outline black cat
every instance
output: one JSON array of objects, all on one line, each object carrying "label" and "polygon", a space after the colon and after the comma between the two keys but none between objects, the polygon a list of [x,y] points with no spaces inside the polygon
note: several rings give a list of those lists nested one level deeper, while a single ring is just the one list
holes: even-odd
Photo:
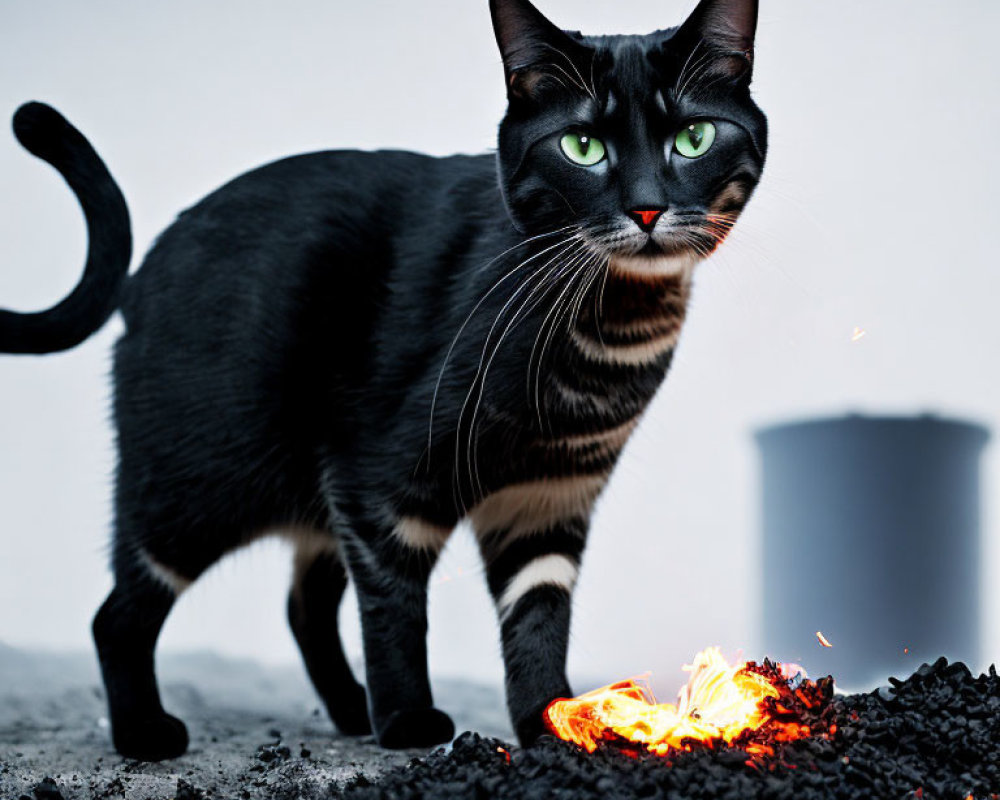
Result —
[{"label": "black cat", "polygon": [[[131,248],[127,207],[116,185],[87,141],[52,108],[32,102],[18,110],[13,125],[22,145],[60,170],[80,200],[89,225],[89,255],[84,277],[62,304],[39,314],[0,313],[0,351],[42,353],[74,347],[120,308],[127,330],[115,347],[114,415],[120,452],[115,499],[114,588],[94,620],[93,630],[107,691],[115,746],[124,755],[144,759],[177,757],[189,743],[185,725],[162,709],[154,674],[154,646],[177,594],[224,555],[267,533],[283,533],[296,547],[288,615],[311,678],[340,731],[374,734],[384,747],[430,745],[453,736],[451,719],[432,705],[425,651],[427,579],[450,530],[465,517],[475,528],[500,621],[509,708],[519,739],[527,744],[544,730],[542,712],[551,699],[571,694],[564,674],[571,598],[593,506],[628,438],[667,371],[684,317],[694,266],[724,239],[760,178],[766,151],[766,121],[749,94],[757,0],[703,0],[683,26],[642,36],[588,36],[559,30],[525,0],[491,0],[509,100],[496,154],[439,158],[404,152],[323,152],[286,159],[241,176],[184,213],[158,240],[138,272],[126,280]],[[362,619],[368,693],[352,676],[339,639],[336,613],[349,576],[356,586]]]}]

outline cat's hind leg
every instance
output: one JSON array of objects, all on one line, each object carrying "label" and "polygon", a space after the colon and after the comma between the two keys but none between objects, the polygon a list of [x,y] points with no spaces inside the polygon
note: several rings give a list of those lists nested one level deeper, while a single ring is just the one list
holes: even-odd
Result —
[{"label": "cat's hind leg", "polygon": [[162,626],[177,597],[189,581],[167,567],[160,565],[145,552],[136,550],[130,559],[116,558],[115,586],[95,617],[92,629],[107,695],[113,742],[117,751],[123,756],[146,761],[156,761],[181,756],[188,747],[188,734],[183,722],[163,710],[154,670],[154,649]]},{"label": "cat's hind leg", "polygon": [[360,609],[371,720],[378,743],[387,748],[425,747],[450,741],[454,734],[454,725],[447,715],[433,706],[428,674],[426,646],[427,620],[427,582],[438,554],[451,531],[415,518],[403,517],[391,525],[356,519],[341,538],[345,558],[355,585]]},{"label": "cat's hind leg", "polygon": [[371,732],[365,690],[356,680],[345,656],[339,634],[338,611],[347,583],[347,573],[339,553],[336,541],[328,533],[297,534],[292,538],[295,548],[293,581],[288,600],[288,619],[314,687],[324,703],[331,719],[341,732],[348,735],[363,735]]}]

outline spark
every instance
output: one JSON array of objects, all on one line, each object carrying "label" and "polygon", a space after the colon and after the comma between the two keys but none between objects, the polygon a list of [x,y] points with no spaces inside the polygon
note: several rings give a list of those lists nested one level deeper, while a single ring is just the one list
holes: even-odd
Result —
[{"label": "spark", "polygon": [[867,335],[867,331],[859,326],[855,326],[852,333],[851,340],[852,343],[857,343]]},{"label": "spark", "polygon": [[829,648],[833,647],[833,646],[821,631],[817,631],[816,636],[820,644],[824,647]]}]

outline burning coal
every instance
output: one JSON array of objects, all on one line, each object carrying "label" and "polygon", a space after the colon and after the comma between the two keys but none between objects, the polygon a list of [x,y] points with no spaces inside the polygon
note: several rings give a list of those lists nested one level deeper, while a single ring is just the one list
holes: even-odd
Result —
[{"label": "burning coal", "polygon": [[[632,678],[574,698],[555,700],[545,712],[546,723],[555,735],[593,752],[603,742],[642,748],[658,755],[726,744],[742,749],[750,756],[773,755],[775,743],[792,741],[815,734],[811,727],[803,722],[804,710],[812,711],[828,703],[833,694],[832,680],[808,681],[796,665],[746,662],[730,666],[716,646],[700,652],[691,664],[684,667],[691,675],[680,693],[677,704],[658,704],[647,684]],[[835,733],[835,728],[814,732],[825,737]]]},{"label": "burning coal", "polygon": [[[552,736],[525,750],[468,732],[448,747],[370,780],[361,775],[332,792],[336,800],[480,800],[484,798],[540,800],[571,796],[574,800],[633,800],[638,797],[695,800],[833,800],[882,800],[1000,800],[1000,678],[994,669],[975,678],[964,664],[943,660],[923,665],[905,680],[890,679],[888,686],[868,693],[830,696],[830,680],[802,681],[793,665],[743,665],[750,673],[765,675],[780,697],[766,697],[763,702],[771,721],[737,736],[729,746],[685,740],[686,749],[672,750],[664,757],[616,734],[600,742],[593,752]],[[777,724],[794,722],[809,729],[810,734],[782,742],[776,738],[793,729]],[[752,746],[773,749],[749,756]]]}]

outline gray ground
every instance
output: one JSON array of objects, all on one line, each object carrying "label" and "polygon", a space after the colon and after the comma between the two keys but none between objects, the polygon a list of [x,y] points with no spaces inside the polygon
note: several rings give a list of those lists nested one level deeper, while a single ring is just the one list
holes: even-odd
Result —
[{"label": "gray ground", "polygon": [[[44,790],[35,790],[44,777],[54,778],[65,800],[97,798],[162,799],[185,795],[180,780],[203,792],[206,798],[322,798],[331,783],[340,783],[360,772],[372,775],[427,751],[381,751],[370,738],[343,738],[336,735],[300,669],[266,669],[254,663],[201,654],[161,657],[158,668],[165,706],[187,722],[192,741],[189,752],[180,759],[153,765],[122,759],[110,745],[103,694],[92,655],[52,655],[22,652],[0,644],[0,800],[45,798]],[[469,729],[511,740],[501,689],[451,681],[435,683],[436,703],[453,716],[459,731]]]}]

